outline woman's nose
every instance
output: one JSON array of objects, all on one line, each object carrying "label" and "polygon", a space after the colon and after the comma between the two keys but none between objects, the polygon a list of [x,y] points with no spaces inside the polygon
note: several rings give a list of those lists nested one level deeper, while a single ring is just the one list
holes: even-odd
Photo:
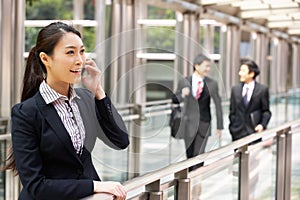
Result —
[{"label": "woman's nose", "polygon": [[76,59],[76,65],[82,65],[84,61],[84,57],[83,59],[82,55],[78,55]]}]

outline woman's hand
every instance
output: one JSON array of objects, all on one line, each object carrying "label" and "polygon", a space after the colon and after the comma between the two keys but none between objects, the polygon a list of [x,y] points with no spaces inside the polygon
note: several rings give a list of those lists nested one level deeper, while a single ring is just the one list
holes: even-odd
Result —
[{"label": "woman's hand", "polygon": [[101,72],[96,65],[96,63],[91,59],[87,59],[83,68],[86,72],[86,74],[82,75],[81,79],[84,86],[93,93],[96,98],[100,100],[106,96],[101,84],[101,78],[100,80]]},{"label": "woman's hand", "polygon": [[126,198],[127,193],[125,189],[119,182],[105,181],[104,182],[98,181],[93,181],[94,185],[94,192],[97,193],[108,193],[114,195],[114,200],[125,200]]}]

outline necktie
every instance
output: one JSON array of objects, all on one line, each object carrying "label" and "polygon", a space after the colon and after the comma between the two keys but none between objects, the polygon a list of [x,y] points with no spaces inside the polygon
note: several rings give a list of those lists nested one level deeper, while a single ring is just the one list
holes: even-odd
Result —
[{"label": "necktie", "polygon": [[196,99],[198,100],[200,97],[203,89],[201,85],[201,81],[198,82],[198,87],[196,93]]},{"label": "necktie", "polygon": [[248,94],[249,88],[247,87],[246,86],[245,91],[246,91],[244,97],[243,95],[243,99],[245,106],[248,106],[249,101],[248,100]]}]

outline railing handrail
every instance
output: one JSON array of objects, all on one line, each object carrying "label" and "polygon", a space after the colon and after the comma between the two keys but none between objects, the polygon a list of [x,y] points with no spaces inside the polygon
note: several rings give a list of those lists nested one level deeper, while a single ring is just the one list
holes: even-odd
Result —
[{"label": "railing handrail", "polygon": [[125,182],[124,185],[127,191],[130,191],[149,184],[155,181],[176,173],[195,165],[210,159],[215,159],[217,156],[221,159],[219,156],[224,155],[229,152],[234,152],[234,150],[253,142],[261,138],[267,137],[267,138],[276,136],[276,133],[279,131],[284,130],[295,125],[300,126],[300,119],[298,119],[293,121],[285,123],[284,124],[274,128],[266,130],[258,134],[252,134],[239,140],[233,142],[227,145],[211,151],[189,159],[172,164],[161,169],[159,169],[132,179]]}]

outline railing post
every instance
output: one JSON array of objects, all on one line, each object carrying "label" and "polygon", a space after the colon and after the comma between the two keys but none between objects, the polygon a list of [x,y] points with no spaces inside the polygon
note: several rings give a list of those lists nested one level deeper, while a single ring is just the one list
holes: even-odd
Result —
[{"label": "railing post", "polygon": [[286,139],[285,152],[285,181],[284,196],[285,198],[283,199],[290,199],[291,195],[291,178],[292,154],[292,134],[290,126],[289,128],[285,130]]},{"label": "railing post", "polygon": [[284,199],[285,180],[285,162],[286,156],[285,158],[286,142],[286,137],[284,133],[284,130],[281,130],[277,132],[277,150],[276,175],[276,200],[280,200]]},{"label": "railing post", "polygon": [[191,191],[190,179],[188,177],[188,168],[185,169],[176,173],[175,175],[175,179],[177,179],[177,184],[175,188],[175,199],[178,200],[189,200],[190,198],[190,189]]},{"label": "railing post", "polygon": [[139,118],[130,123],[130,129],[132,130],[130,136],[130,142],[128,160],[128,179],[130,179],[136,177],[140,175],[140,162],[141,142],[141,138],[142,130],[141,130],[143,119],[144,121],[143,114],[143,106],[141,105],[137,105],[133,111],[133,114],[138,114]]},{"label": "railing post", "polygon": [[156,181],[151,183],[147,185],[146,186],[146,192],[150,193],[149,194],[149,200],[163,200],[163,192],[161,191],[160,184],[160,180],[158,180]]},{"label": "railing post", "polygon": [[245,146],[239,149],[240,153],[239,168],[239,198],[237,199],[242,200],[248,200],[249,198],[249,191],[250,193],[249,186],[249,172],[250,174],[249,167],[249,155],[248,146]]}]

